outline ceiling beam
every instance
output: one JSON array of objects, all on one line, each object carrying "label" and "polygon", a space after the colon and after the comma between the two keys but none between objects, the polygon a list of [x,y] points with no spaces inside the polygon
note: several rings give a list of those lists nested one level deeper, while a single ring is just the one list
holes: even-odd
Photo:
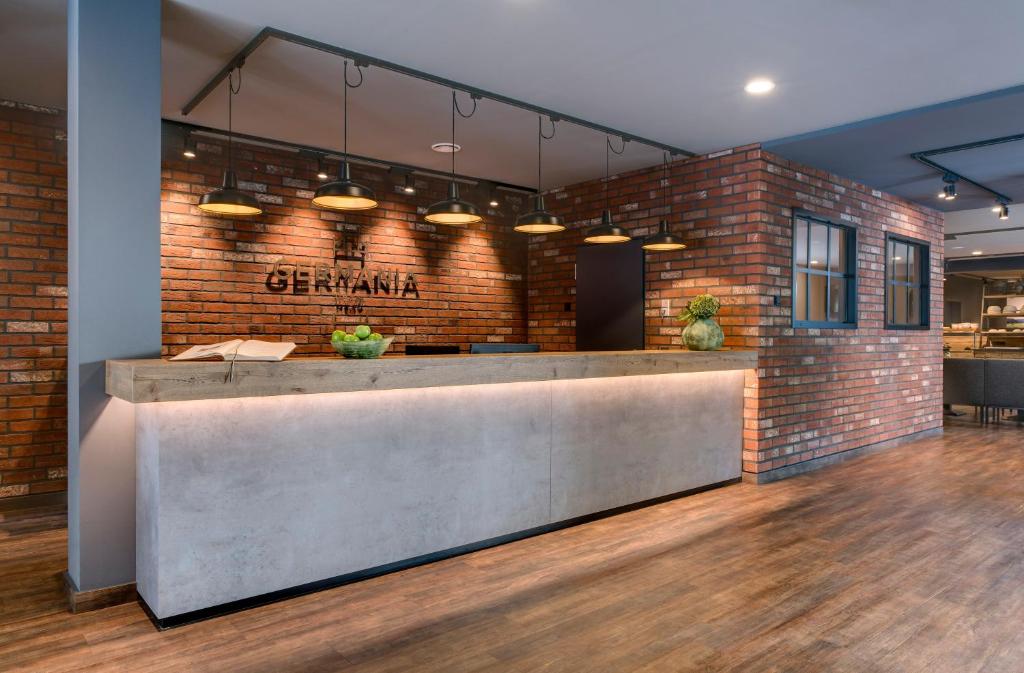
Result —
[{"label": "ceiling beam", "polygon": [[351,60],[358,65],[379,67],[411,77],[515,107],[548,117],[554,121],[564,121],[605,134],[657,148],[676,156],[693,157],[698,155],[687,150],[622,131],[486,90],[329,44],[270,27],[265,27],[236,54],[225,65],[182,109],[182,115],[186,116],[228,77],[233,70],[243,66],[247,58],[268,39],[272,38],[313,49]]}]

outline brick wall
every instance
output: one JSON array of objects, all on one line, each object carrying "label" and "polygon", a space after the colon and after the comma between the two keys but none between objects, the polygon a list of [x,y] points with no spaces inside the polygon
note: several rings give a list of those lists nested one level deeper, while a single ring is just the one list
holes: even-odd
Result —
[{"label": "brick wall", "polygon": [[[498,209],[487,209],[486,196],[474,195],[477,205],[485,210],[485,222],[465,228],[426,224],[422,215],[429,204],[445,197],[446,181],[416,175],[416,195],[402,193],[403,181],[380,168],[353,165],[354,178],[373,188],[381,206],[362,213],[336,213],[317,208],[309,202],[318,184],[316,161],[293,152],[250,145],[235,145],[236,166],[244,188],[254,191],[266,209],[256,218],[218,218],[201,215],[195,205],[201,195],[219,183],[224,147],[219,141],[199,139],[199,158],[188,161],[181,156],[181,137],[165,132],[162,208],[164,351],[173,355],[189,345],[239,337],[298,342],[297,355],[330,353],[329,335],[336,326],[350,329],[364,321],[385,335],[397,335],[393,350],[401,352],[405,343],[458,343],[464,351],[475,341],[526,342],[525,297],[526,238],[511,231],[510,222],[523,199],[514,195],[504,196]],[[315,287],[318,263],[332,269],[331,284],[336,287],[334,251],[346,236],[350,244],[366,244],[365,274],[370,287],[376,270],[392,280],[391,293],[337,292]],[[266,283],[277,262],[283,275],[272,277],[275,288],[288,281],[287,291],[270,291]],[[404,290],[408,274],[414,275],[419,296]],[[342,261],[339,268],[358,270],[359,262]],[[296,265],[301,277],[296,291]]]},{"label": "brick wall", "polygon": [[66,216],[65,118],[64,112],[0,101],[0,499],[66,490],[66,309],[67,239]]},{"label": "brick wall", "polygon": [[[683,252],[648,256],[647,344],[654,349],[681,346],[681,324],[659,315],[662,300],[670,300],[673,315],[696,293],[711,292],[722,298],[726,347],[758,349],[762,361],[757,377],[748,381],[744,471],[757,473],[941,425],[941,288],[942,220],[937,213],[828,174],[789,163],[753,145],[671,165],[672,223],[691,245]],[[189,344],[241,337],[296,340],[301,354],[328,353],[327,335],[335,327],[366,322],[405,342],[468,343],[487,340],[538,341],[548,350],[574,347],[574,256],[584,228],[595,222],[603,205],[603,180],[556,190],[548,203],[575,224],[561,235],[526,239],[510,231],[510,222],[522,201],[510,195],[479,224],[462,230],[430,225],[421,218],[426,205],[444,196],[444,180],[417,177],[417,195],[401,194],[398,180],[379,168],[356,167],[358,178],[374,187],[382,207],[365,214],[336,214],[310,207],[309,198],[318,183],[315,162],[291,152],[246,145],[238,149],[240,176],[264,203],[267,212],[258,218],[224,219],[201,216],[194,206],[200,195],[218,183],[224,145],[204,139],[196,161],[180,157],[180,137],[167,135],[162,193],[164,352],[176,353]],[[0,498],[65,489],[66,207],[63,112],[0,102],[0,373]],[[852,331],[793,329],[790,325],[790,217],[795,206],[858,227],[859,329]],[[888,230],[932,242],[933,328],[928,332],[898,332],[882,330],[882,240]],[[344,235],[368,246],[367,267],[415,274],[420,296],[366,295],[331,292],[295,292],[293,275],[287,292],[271,292],[264,283],[275,262],[298,263],[315,284],[316,263],[333,264],[333,251]],[[612,177],[607,188],[615,215],[638,235],[652,232],[662,214],[660,167]],[[364,312],[347,316],[344,309],[361,299]]]},{"label": "brick wall", "polygon": [[[682,323],[660,316],[661,301],[669,299],[673,316],[695,295],[707,291],[722,299],[721,318],[727,348],[759,350],[759,374],[748,381],[743,467],[747,473],[759,473],[916,432],[941,426],[941,321],[942,221],[941,214],[827,173],[794,164],[752,145],[672,164],[669,181],[673,229],[685,237],[691,247],[679,252],[648,254],[646,342],[649,348],[680,348]],[[859,325],[857,330],[794,329],[791,325],[791,216],[795,206],[858,228]],[[574,223],[566,233],[530,240],[528,273],[529,297],[528,317],[532,339],[550,350],[574,348],[574,258],[584,230],[596,222],[604,203],[605,182],[598,180],[555,191],[548,203]],[[926,240],[932,244],[932,330],[923,331],[883,330],[883,243],[886,230]],[[627,225],[637,237],[653,232],[662,216],[662,169],[658,167],[614,176],[606,188],[616,221]]]}]

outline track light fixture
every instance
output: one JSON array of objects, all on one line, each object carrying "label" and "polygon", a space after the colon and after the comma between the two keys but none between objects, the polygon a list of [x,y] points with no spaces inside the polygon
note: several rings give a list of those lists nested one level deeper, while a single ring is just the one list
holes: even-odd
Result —
[{"label": "track light fixture", "polygon": [[416,190],[415,188],[414,179],[411,172],[405,174],[404,180],[404,184],[402,190],[405,194],[415,194]]},{"label": "track light fixture", "polygon": [[228,86],[228,127],[227,164],[221,187],[202,196],[197,207],[203,212],[218,215],[236,215],[240,216],[257,215],[263,212],[262,208],[254,196],[238,189],[237,178],[233,168],[233,129],[232,125],[233,113],[232,101],[234,96],[240,91],[241,83],[241,71],[238,69],[238,86],[234,84],[235,69],[229,73]]},{"label": "track light fixture", "polygon": [[[447,198],[430,206],[425,214],[425,220],[430,223],[452,225],[465,225],[479,222],[482,218],[474,204],[460,199],[458,184],[455,179],[456,171],[455,152],[451,152],[451,174]],[[451,143],[455,147],[456,111],[463,118],[471,118],[476,111],[478,96],[472,94],[473,108],[469,114],[464,114],[459,107],[457,99],[457,92],[453,88],[451,96],[452,103],[451,122],[452,136]]]},{"label": "track light fixture", "polygon": [[1004,203],[1000,206],[998,214],[998,220],[1005,220],[1009,219],[1009,210],[1008,205]]},{"label": "track light fixture", "polygon": [[957,195],[956,183],[959,178],[955,175],[950,173],[946,173],[943,178],[944,184],[943,190],[938,193],[938,198],[946,200],[954,200]]},{"label": "track light fixture", "polygon": [[642,246],[646,251],[654,252],[671,251],[685,249],[686,245],[681,239],[670,232],[668,225],[668,217],[670,212],[669,193],[669,176],[668,172],[669,160],[667,152],[663,156],[663,183],[662,187],[665,215],[659,222],[659,228],[657,232],[645,238]]},{"label": "track light fixture", "polygon": [[197,154],[195,141],[191,138],[191,132],[185,131],[183,142],[183,157],[190,160],[196,158]]},{"label": "track light fixture", "polygon": [[618,156],[624,152],[627,140],[623,139],[622,150],[616,151],[612,148],[610,137],[606,135],[606,176],[603,187],[604,188],[605,206],[601,218],[601,223],[587,232],[584,239],[586,243],[603,244],[625,243],[631,240],[630,234],[623,228],[613,223],[612,217],[609,205],[608,189],[607,185],[610,178],[610,152],[614,151]]},{"label": "track light fixture", "polygon": [[317,160],[318,164],[317,178],[322,181],[327,180],[329,177],[325,165],[325,155],[319,155]]},{"label": "track light fixture", "polygon": [[556,233],[566,229],[561,217],[554,215],[546,210],[542,190],[542,140],[551,139],[555,136],[555,120],[551,120],[551,134],[546,136],[543,132],[543,117],[538,115],[538,167],[537,192],[532,199],[532,209],[516,218],[514,230],[521,233],[534,234],[543,234]]},{"label": "track light fixture", "polygon": [[378,203],[373,192],[370,188],[352,180],[348,160],[347,145],[348,113],[348,89],[361,87],[363,80],[361,66],[356,63],[356,69],[359,74],[358,84],[350,85],[347,77],[348,60],[344,60],[343,73],[343,106],[344,110],[343,133],[343,156],[340,164],[338,179],[323,185],[317,189],[312,201],[316,205],[327,209],[347,211],[352,210],[365,210],[377,207]]}]

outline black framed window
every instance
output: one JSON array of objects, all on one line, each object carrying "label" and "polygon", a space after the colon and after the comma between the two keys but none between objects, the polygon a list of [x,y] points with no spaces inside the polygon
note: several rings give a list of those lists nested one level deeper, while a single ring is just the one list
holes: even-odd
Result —
[{"label": "black framed window", "polygon": [[886,328],[891,329],[927,329],[930,324],[930,303],[929,280],[930,249],[927,243],[889,234],[886,238],[886,269],[885,276]]},{"label": "black framed window", "polygon": [[793,327],[836,328],[856,328],[856,299],[857,293],[856,262],[857,258],[855,229],[811,214],[805,211],[795,211],[793,221]]}]

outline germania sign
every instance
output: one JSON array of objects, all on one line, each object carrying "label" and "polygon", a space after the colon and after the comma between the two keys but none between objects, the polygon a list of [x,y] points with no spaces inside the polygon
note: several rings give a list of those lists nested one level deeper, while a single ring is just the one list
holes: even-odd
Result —
[{"label": "germania sign", "polygon": [[344,237],[336,244],[332,261],[312,264],[281,260],[274,263],[267,274],[265,284],[268,290],[277,293],[308,294],[336,294],[339,307],[356,312],[362,312],[363,299],[374,296],[384,296],[400,298],[420,297],[415,275],[393,267],[375,267],[367,265],[367,245]]}]

